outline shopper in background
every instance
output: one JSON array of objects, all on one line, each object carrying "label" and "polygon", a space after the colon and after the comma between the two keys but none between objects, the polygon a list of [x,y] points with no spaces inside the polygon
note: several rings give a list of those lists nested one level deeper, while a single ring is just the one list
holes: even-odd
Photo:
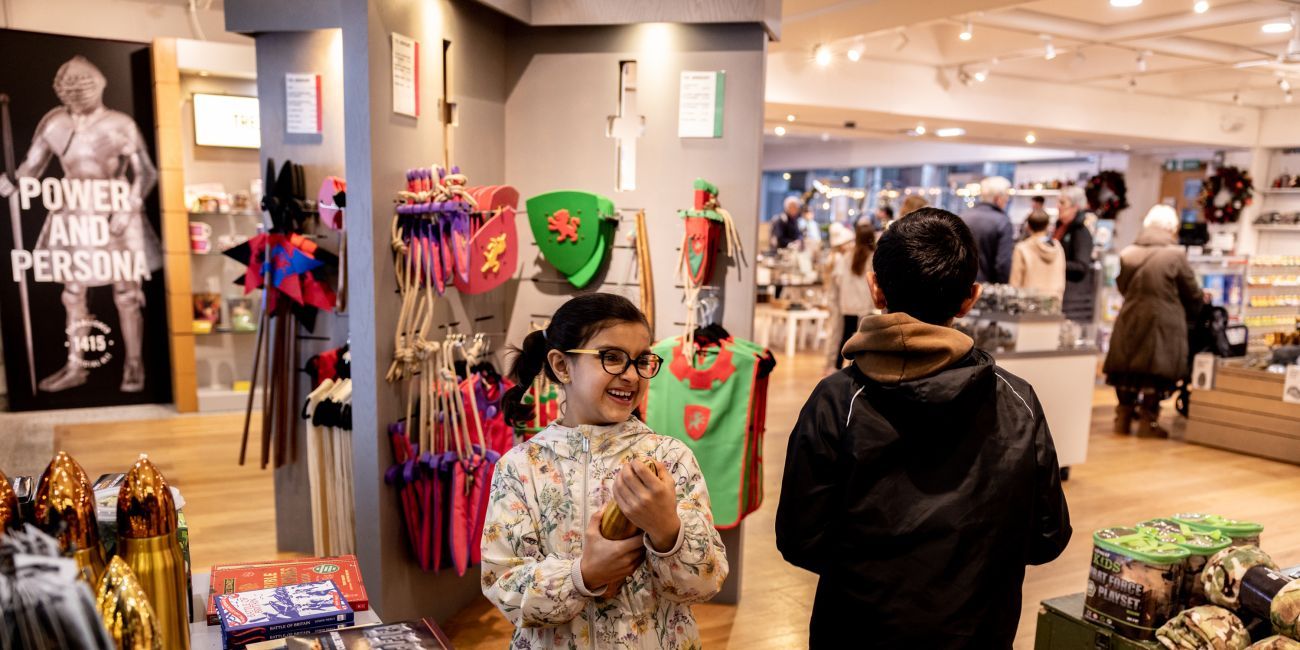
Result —
[{"label": "shopper in background", "polygon": [[777,545],[786,560],[820,575],[810,626],[810,648],[1010,648],[1019,622],[1025,565],[1050,562],[1064,550],[1072,533],[1052,438],[1038,399],[1029,383],[1001,369],[965,335],[950,327],[955,317],[966,314],[979,297],[977,248],[971,230],[953,213],[925,207],[896,222],[879,242],[868,278],[875,305],[888,313],[865,317],[844,350],[854,365],[821,381],[804,407],[790,437],[776,524]]},{"label": "shopper in background", "polygon": [[815,214],[811,207],[805,207],[802,217],[799,221],[799,225],[802,236],[802,249],[814,253],[821,249],[822,236],[820,224],[817,222]]},{"label": "shopper in background", "polygon": [[900,208],[898,215],[901,218],[919,209],[929,205],[925,198],[916,194],[908,194],[905,198]]},{"label": "shopper in background", "polygon": [[[866,220],[877,231],[882,233],[887,229],[894,219],[894,211],[891,205],[882,203],[875,209],[873,217],[875,223],[871,223],[872,220]],[[864,220],[859,220],[859,225]]]},{"label": "shopper in background", "polygon": [[1171,394],[1177,381],[1189,374],[1187,320],[1200,311],[1203,300],[1202,291],[1181,247],[1177,243],[1179,220],[1173,208],[1157,204],[1146,214],[1143,231],[1132,245],[1121,251],[1121,270],[1116,283],[1125,300],[1116,321],[1104,367],[1108,384],[1115,387],[1119,403],[1116,409],[1114,432],[1128,435],[1134,417],[1138,420],[1137,436],[1167,437],[1167,432],[1159,426],[1160,402]]},{"label": "shopper in background", "polygon": [[1054,238],[1060,242],[1065,253],[1067,282],[1062,305],[1063,313],[1069,320],[1084,324],[1092,324],[1094,317],[1094,305],[1097,292],[1093,259],[1093,238],[1091,232],[1086,226],[1088,212],[1086,196],[1083,187],[1070,186],[1062,189],[1058,199],[1058,220]]},{"label": "shopper in background", "polygon": [[784,199],[783,212],[773,217],[771,223],[772,248],[776,250],[787,248],[801,241],[803,234],[799,223],[803,205],[801,200],[793,195]]},{"label": "shopper in background", "polygon": [[840,367],[842,360],[841,351],[851,336],[857,332],[860,319],[870,314],[875,308],[866,276],[876,248],[876,233],[870,224],[862,223],[857,225],[851,240],[851,254],[838,257],[831,276],[831,294],[839,313],[842,327],[838,344],[834,349],[834,361],[832,368]]},{"label": "shopper in background", "polygon": [[1006,284],[1010,279],[1012,254],[1015,241],[1014,227],[1005,211],[1009,200],[1011,183],[1005,177],[995,176],[982,179],[980,201],[972,208],[962,213],[960,218],[969,226],[978,247],[979,261],[977,281],[983,283]]},{"label": "shopper in background", "polygon": [[1051,217],[1044,211],[1039,210],[1029,214],[1025,223],[1029,235],[1014,247],[1010,284],[1018,288],[1032,290],[1041,295],[1054,296],[1061,299],[1065,291],[1066,282],[1064,252],[1060,244],[1053,239],[1047,232]]},{"label": "shopper in background", "polygon": [[837,221],[833,221],[828,228],[829,251],[822,265],[822,283],[827,289],[826,304],[830,313],[828,321],[829,326],[826,369],[827,374],[838,368],[841,357],[839,348],[834,345],[841,337],[842,316],[839,305],[839,299],[835,283],[835,275],[841,259],[851,257],[854,248],[855,236],[853,229]]},{"label": "shopper in background", "polygon": [[[728,573],[726,553],[712,519],[708,492],[697,461],[688,447],[676,439],[654,433],[633,414],[663,362],[649,350],[653,339],[645,317],[627,298],[597,292],[572,298],[556,311],[546,329],[530,333],[513,360],[510,375],[517,385],[503,396],[508,421],[521,422],[531,419],[531,407],[522,402],[526,390],[542,372],[564,390],[563,418],[505,454],[495,467],[482,543],[482,591],[516,627],[512,647],[532,649],[613,646],[641,649],[699,647],[701,641],[689,604],[706,600],[718,592]],[[601,533],[602,511],[609,501],[617,503],[628,520],[643,532],[623,541],[607,540]]]}]

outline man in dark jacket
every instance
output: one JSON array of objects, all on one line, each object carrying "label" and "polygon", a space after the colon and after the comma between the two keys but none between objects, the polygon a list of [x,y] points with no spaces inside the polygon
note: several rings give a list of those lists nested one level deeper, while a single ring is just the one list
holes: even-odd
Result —
[{"label": "man in dark jacket", "polygon": [[802,241],[803,233],[799,222],[802,209],[802,203],[797,197],[791,196],[784,199],[783,212],[773,217],[771,221],[771,234],[773,249],[777,250],[786,248],[797,242]]},{"label": "man in dark jacket", "polygon": [[876,302],[888,314],[866,317],[843,351],[855,364],[821,381],[804,407],[790,438],[776,526],[777,545],[786,560],[820,575],[810,628],[811,648],[849,647],[1010,649],[1017,629],[1025,565],[1048,563],[1060,554],[1072,536],[1054,445],[1040,403],[1028,383],[994,365],[992,358],[949,324],[972,307],[981,290],[975,282],[977,255],[971,232],[954,214],[925,207],[896,222],[880,241],[868,279]]},{"label": "man in dark jacket", "polygon": [[1010,183],[1005,177],[989,177],[980,182],[981,195],[979,204],[961,214],[961,218],[971,230],[978,249],[977,282],[1005,284],[1009,282],[1015,241],[1014,229],[1005,210],[1009,199]]}]

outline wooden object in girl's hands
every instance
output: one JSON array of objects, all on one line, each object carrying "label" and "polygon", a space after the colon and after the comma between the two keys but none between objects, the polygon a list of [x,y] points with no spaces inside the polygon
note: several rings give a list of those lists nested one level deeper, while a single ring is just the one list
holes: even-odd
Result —
[{"label": "wooden object in girl's hands", "polygon": [[[610,540],[616,541],[629,539],[642,531],[629,520],[615,501],[611,499],[606,505],[602,514],[600,529],[602,536]],[[659,476],[658,466],[652,458],[646,457],[639,460],[657,476]]]}]

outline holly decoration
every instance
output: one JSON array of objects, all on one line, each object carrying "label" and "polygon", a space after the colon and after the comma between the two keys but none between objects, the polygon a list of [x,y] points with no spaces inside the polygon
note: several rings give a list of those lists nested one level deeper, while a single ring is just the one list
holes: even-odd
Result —
[{"label": "holly decoration", "polygon": [[1115,219],[1119,211],[1129,207],[1125,178],[1122,172],[1111,170],[1103,170],[1089,180],[1085,188],[1085,194],[1090,208],[1100,219]]},{"label": "holly decoration", "polygon": [[1238,221],[1244,208],[1251,205],[1254,191],[1253,182],[1248,172],[1234,166],[1221,167],[1204,182],[1199,199],[1205,220],[1211,223],[1234,223]]}]

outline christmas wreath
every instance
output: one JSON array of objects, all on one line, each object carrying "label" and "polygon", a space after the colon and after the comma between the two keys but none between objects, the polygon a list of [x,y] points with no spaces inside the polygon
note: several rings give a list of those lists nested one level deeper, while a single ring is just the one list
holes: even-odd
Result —
[{"label": "christmas wreath", "polygon": [[1111,170],[1105,170],[1090,178],[1085,188],[1085,194],[1090,208],[1100,219],[1115,219],[1119,211],[1129,207],[1127,199],[1127,189],[1123,173]]},{"label": "christmas wreath", "polygon": [[1199,200],[1206,221],[1212,223],[1237,223],[1244,208],[1252,203],[1253,190],[1253,182],[1248,172],[1234,166],[1227,166],[1221,168],[1207,179],[1203,185]]}]

